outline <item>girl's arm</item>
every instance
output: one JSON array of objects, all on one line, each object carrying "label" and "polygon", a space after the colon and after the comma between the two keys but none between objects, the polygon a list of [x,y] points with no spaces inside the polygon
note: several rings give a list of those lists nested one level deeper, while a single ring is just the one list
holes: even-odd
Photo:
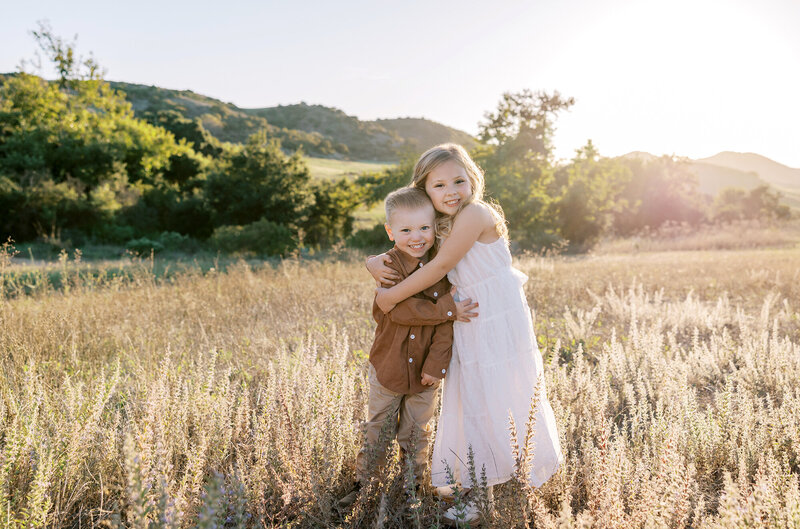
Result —
[{"label": "girl's arm", "polygon": [[388,312],[399,302],[421,291],[437,282],[460,261],[487,228],[494,230],[494,219],[489,212],[485,210],[483,206],[476,204],[468,204],[456,217],[450,235],[443,243],[434,259],[413,273],[401,282],[393,287],[388,289],[378,288],[376,302],[383,312]]},{"label": "girl's arm", "polygon": [[388,256],[386,252],[376,256],[373,255],[367,257],[366,264],[367,269],[376,281],[378,285],[387,288],[393,286],[400,279],[400,275],[393,269],[387,265],[392,263],[391,257]]}]

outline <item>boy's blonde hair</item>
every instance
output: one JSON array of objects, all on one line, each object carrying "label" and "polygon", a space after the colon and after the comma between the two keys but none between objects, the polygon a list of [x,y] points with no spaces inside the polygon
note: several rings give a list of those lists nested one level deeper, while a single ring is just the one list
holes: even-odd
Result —
[{"label": "boy's blonde hair", "polygon": [[391,216],[394,211],[398,209],[418,209],[424,207],[429,207],[433,208],[432,202],[426,192],[415,187],[403,187],[389,193],[384,200],[385,213],[387,222],[390,222]]},{"label": "boy's blonde hair", "polygon": [[452,143],[444,143],[431,148],[421,155],[415,166],[412,181],[410,185],[425,192],[425,186],[428,175],[432,171],[445,162],[452,160],[456,162],[464,168],[471,186],[472,194],[470,198],[460,204],[459,208],[455,215],[447,215],[437,211],[436,235],[439,243],[450,234],[454,218],[463,207],[470,203],[475,202],[486,205],[492,213],[495,219],[495,228],[498,235],[507,239],[507,230],[505,218],[500,205],[483,199],[485,188],[484,173],[471,158],[466,150],[460,145]]}]

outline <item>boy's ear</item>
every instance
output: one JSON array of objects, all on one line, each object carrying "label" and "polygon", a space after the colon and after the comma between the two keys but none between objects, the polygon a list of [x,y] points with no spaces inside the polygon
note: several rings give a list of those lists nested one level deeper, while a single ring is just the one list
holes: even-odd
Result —
[{"label": "boy's ear", "polygon": [[394,241],[394,240],[390,225],[389,226],[388,222],[384,224],[385,229],[390,240],[390,241]]}]

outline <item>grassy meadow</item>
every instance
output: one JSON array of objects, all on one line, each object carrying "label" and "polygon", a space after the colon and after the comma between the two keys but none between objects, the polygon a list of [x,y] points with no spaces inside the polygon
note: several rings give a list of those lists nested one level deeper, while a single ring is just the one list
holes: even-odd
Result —
[{"label": "grassy meadow", "polygon": [[[307,166],[311,177],[326,180],[347,177],[354,178],[364,173],[371,172],[380,172],[396,164],[392,162],[339,160],[330,158],[304,157],[304,161]],[[354,225],[356,230],[372,228],[376,224],[383,221],[384,214],[382,204],[376,204],[370,207],[363,205],[356,209],[354,213],[355,220]]]},{"label": "grassy meadow", "polygon": [[[363,267],[363,255],[342,252],[315,259],[266,262],[187,263],[170,268],[149,260],[129,260],[118,274],[99,264],[102,273],[86,273],[90,264],[64,259],[56,265],[57,279],[46,273],[19,274],[5,251],[0,256],[0,515],[4,527],[205,527],[438,527],[441,511],[429,487],[410,498],[402,487],[409,474],[393,447],[383,476],[365,488],[353,508],[341,513],[335,503],[352,481],[368,390],[366,360],[372,337],[371,304],[373,284]],[[630,247],[613,240],[598,254],[578,256],[519,256],[515,265],[530,277],[525,286],[545,364],[545,383],[557,420],[567,463],[538,491],[514,480],[496,488],[494,510],[484,512],[486,527],[615,528],[800,527],[800,250],[789,236],[766,248],[755,235],[751,248],[678,251],[671,246]]]},{"label": "grassy meadow", "polygon": [[308,167],[310,175],[315,178],[326,179],[333,179],[348,176],[355,176],[367,172],[379,172],[393,165],[393,162],[386,162],[374,161],[376,162],[362,161],[339,160],[331,158],[304,157],[304,161]]}]

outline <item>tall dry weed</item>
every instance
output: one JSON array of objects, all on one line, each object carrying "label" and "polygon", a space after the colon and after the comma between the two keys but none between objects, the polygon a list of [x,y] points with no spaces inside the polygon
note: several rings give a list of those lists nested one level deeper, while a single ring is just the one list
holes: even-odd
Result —
[{"label": "tall dry weed", "polygon": [[[243,263],[205,273],[191,268],[164,279],[146,262],[120,279],[81,275],[74,261],[62,263],[70,288],[31,275],[27,294],[3,297],[0,306],[0,523],[8,527],[235,527],[430,527],[439,525],[442,510],[428,486],[410,495],[408,469],[392,444],[381,476],[365,489],[351,511],[339,511],[336,501],[352,483],[367,399],[366,360],[373,332],[371,313],[372,284],[358,259],[310,262],[292,261],[260,268]],[[800,252],[793,250],[578,257],[531,257],[516,264],[532,278],[525,287],[545,360],[544,383],[557,420],[566,462],[541,489],[530,489],[521,478],[495,487],[494,503],[483,520],[490,527],[732,527],[739,526],[788,527],[800,525],[800,280]],[[521,469],[536,452],[524,442],[517,447]]]}]

